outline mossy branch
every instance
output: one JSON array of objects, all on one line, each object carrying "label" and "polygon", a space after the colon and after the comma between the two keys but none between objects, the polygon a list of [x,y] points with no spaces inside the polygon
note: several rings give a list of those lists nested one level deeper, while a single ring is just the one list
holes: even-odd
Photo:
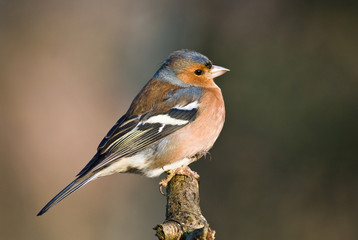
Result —
[{"label": "mossy branch", "polygon": [[199,184],[197,179],[191,176],[181,175],[177,174],[171,179],[166,190],[167,195],[166,218],[163,224],[160,224],[155,227],[156,235],[160,240],[195,240],[193,239],[211,240],[215,239],[215,231],[210,228],[208,223],[202,213],[199,204],[200,200],[199,195]]}]

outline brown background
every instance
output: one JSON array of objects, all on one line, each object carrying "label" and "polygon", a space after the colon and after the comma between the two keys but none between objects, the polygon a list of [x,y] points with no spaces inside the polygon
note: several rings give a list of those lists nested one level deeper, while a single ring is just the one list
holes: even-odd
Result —
[{"label": "brown background", "polygon": [[114,175],[91,183],[71,196],[42,217],[35,216],[44,204],[68,183],[94,154],[98,143],[118,118],[125,112],[134,96],[152,75],[170,52],[183,48],[195,49],[208,56],[215,64],[230,68],[231,72],[216,81],[223,91],[227,109],[227,120],[223,131],[212,151],[212,160],[202,160],[192,166],[201,176],[202,209],[220,239],[332,240],[337,239],[353,240],[358,238],[357,118],[358,114],[358,5],[353,1],[281,1],[277,0],[207,1],[113,1],[22,1],[0,1],[0,152],[1,156],[0,179],[0,239],[67,239],[155,239],[152,227],[164,219],[165,198],[159,194],[157,186],[159,179],[149,179],[135,175]]}]

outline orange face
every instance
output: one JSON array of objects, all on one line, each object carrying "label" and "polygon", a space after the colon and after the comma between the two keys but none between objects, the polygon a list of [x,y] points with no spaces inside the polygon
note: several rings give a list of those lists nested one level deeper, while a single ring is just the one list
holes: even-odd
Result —
[{"label": "orange face", "polygon": [[180,71],[176,73],[178,78],[185,83],[195,85],[201,87],[206,87],[208,88],[213,87],[217,87],[213,80],[214,78],[222,75],[228,71],[230,70],[223,67],[213,65],[209,62],[205,64],[201,64],[196,62],[192,62],[190,63],[183,67],[184,66],[178,66],[180,70]]},{"label": "orange face", "polygon": [[211,64],[203,65],[205,64],[200,64],[196,62],[193,62],[193,63],[186,66],[187,67],[182,68],[180,73],[176,76],[185,83],[194,85],[202,87],[215,87],[216,85],[213,80],[211,76],[211,70],[212,66]]}]

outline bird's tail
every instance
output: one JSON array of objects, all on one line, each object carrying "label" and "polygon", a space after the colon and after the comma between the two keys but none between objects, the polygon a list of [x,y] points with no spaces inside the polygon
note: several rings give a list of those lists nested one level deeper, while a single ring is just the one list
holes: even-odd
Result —
[{"label": "bird's tail", "polygon": [[45,205],[37,215],[37,216],[41,216],[42,215],[46,212],[52,207],[61,201],[69,195],[75,191],[82,187],[86,184],[92,180],[96,177],[96,174],[90,174],[92,175],[88,175],[82,176],[77,178],[66,187],[60,192],[51,200]]}]

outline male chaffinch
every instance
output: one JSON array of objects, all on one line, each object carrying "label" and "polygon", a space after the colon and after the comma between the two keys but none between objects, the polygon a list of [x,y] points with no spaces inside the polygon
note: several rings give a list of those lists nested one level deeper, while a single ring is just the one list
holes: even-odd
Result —
[{"label": "male chaffinch", "polygon": [[[100,143],[96,153],[86,166],[78,173],[77,178],[59,193],[39,212],[38,216],[43,214],[56,204],[75,191],[94,179],[116,173],[138,173],[150,177],[156,177],[166,171],[171,176],[178,172],[191,173],[187,165],[204,155],[213,145],[222,129],[225,118],[225,110],[223,98],[220,88],[212,80],[230,70],[225,68],[213,65],[207,57],[197,52],[190,50],[180,50],[171,53],[159,69],[134,99],[129,109],[110,130]],[[165,186],[169,179],[165,179],[159,183]]]}]

